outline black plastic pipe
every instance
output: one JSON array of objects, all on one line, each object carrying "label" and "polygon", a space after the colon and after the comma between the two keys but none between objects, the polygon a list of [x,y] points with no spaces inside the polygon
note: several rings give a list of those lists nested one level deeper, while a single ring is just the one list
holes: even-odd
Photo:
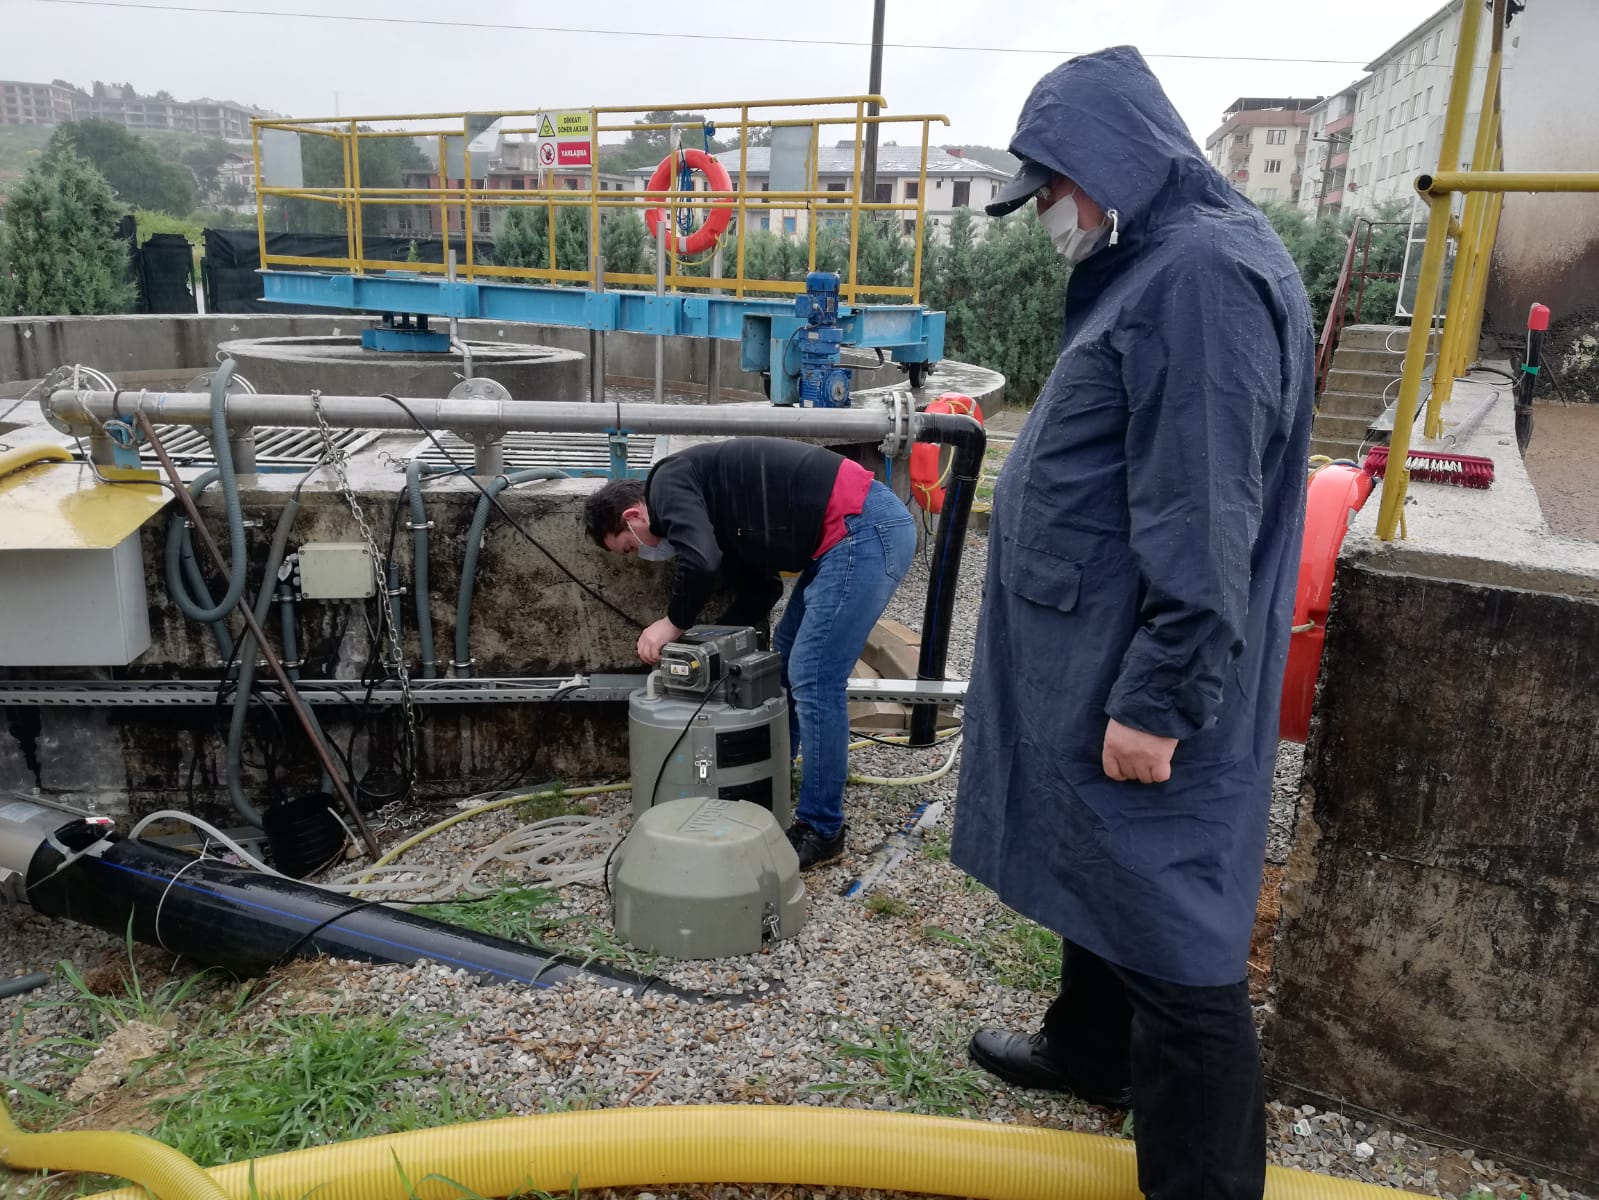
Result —
[{"label": "black plastic pipe", "polygon": [[[949,481],[937,530],[923,622],[917,679],[934,682],[944,678],[958,577],[970,513],[986,450],[986,432],[980,422],[966,415],[921,413],[915,440],[949,446],[954,451]],[[913,706],[909,740],[911,745],[931,745],[936,738],[938,711],[936,702]]]},{"label": "black plastic pipe", "polygon": [[326,956],[372,963],[408,963],[429,960],[489,982],[547,987],[580,979],[631,994],[675,991],[656,978],[573,961],[525,945],[213,859],[202,859],[143,840],[111,837],[99,852],[78,856],[62,869],[64,857],[49,843],[40,847],[29,869],[29,903],[42,914],[86,924],[118,936],[132,935],[137,940],[243,977],[259,975],[295,958]]}]

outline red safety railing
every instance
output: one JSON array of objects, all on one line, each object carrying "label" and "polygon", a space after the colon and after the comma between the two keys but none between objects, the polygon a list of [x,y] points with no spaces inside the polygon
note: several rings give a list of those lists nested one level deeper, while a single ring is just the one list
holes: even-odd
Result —
[{"label": "red safety railing", "polygon": [[[1402,272],[1370,271],[1369,266],[1372,235],[1376,228],[1388,226],[1409,226],[1405,221],[1373,221],[1360,216],[1355,222],[1351,230],[1344,260],[1325,320],[1317,349],[1316,395],[1320,396],[1326,385],[1326,379],[1343,326],[1350,317],[1359,324],[1367,279],[1402,280]],[[1349,302],[1349,293],[1357,278],[1359,282],[1351,312]],[[1354,268],[1357,248],[1361,251],[1360,269]]]}]

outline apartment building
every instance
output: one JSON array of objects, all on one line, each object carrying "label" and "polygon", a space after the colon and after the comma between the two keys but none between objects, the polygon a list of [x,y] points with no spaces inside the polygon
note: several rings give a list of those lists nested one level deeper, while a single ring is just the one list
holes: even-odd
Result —
[{"label": "apartment building", "polygon": [[1323,98],[1265,97],[1240,97],[1227,107],[1221,125],[1206,138],[1205,149],[1207,158],[1241,193],[1258,203],[1281,202],[1296,203],[1299,195],[1310,127],[1309,110],[1322,102]]},{"label": "apartment building", "polygon": [[136,131],[153,130],[187,132],[238,140],[250,138],[250,119],[278,114],[226,100],[203,99],[180,102],[164,91],[151,96],[141,95],[125,84],[97,84],[88,92],[60,79],[48,84],[0,80],[0,125],[54,125],[76,120],[102,120]]},{"label": "apartment building", "polygon": [[[1444,117],[1461,16],[1461,0],[1450,0],[1366,66],[1367,74],[1341,94],[1354,93],[1345,162],[1328,177],[1342,185],[1322,191],[1321,171],[1307,171],[1299,192],[1300,207],[1309,213],[1332,207],[1345,212],[1366,212],[1389,200],[1412,201],[1414,176],[1437,166]],[[1461,167],[1468,165],[1478,126],[1480,102],[1490,38],[1480,37],[1469,93],[1470,99],[1462,141]],[[1505,66],[1512,66],[1518,37],[1510,36],[1504,42]],[[1319,151],[1332,157],[1341,151],[1334,145],[1322,145]],[[1319,160],[1330,165],[1330,157]]]},{"label": "apartment building", "polygon": [[1312,217],[1338,213],[1344,206],[1359,87],[1358,81],[1307,110],[1310,123],[1301,182],[1296,201],[1299,207]]},{"label": "apartment building", "polygon": [[77,90],[73,85],[57,80],[48,84],[0,80],[0,125],[21,126],[49,126],[73,120],[73,101]]}]

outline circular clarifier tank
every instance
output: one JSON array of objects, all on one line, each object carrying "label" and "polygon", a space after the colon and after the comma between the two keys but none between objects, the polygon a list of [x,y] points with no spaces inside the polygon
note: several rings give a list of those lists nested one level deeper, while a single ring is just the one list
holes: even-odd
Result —
[{"label": "circular clarifier tank", "polygon": [[[316,389],[331,395],[373,395],[387,393],[403,397],[445,397],[464,375],[464,360],[458,352],[442,353],[367,350],[356,336],[301,336],[223,341],[218,348],[236,361],[239,371],[262,393],[301,394]],[[504,384],[515,400],[580,401],[588,399],[586,356],[577,351],[545,346],[499,342],[467,342],[472,354],[472,374]]]}]

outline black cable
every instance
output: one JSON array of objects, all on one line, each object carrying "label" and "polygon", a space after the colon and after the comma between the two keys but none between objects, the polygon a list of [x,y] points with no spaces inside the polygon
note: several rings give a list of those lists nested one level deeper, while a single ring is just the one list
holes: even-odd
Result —
[{"label": "black cable", "polygon": [[[645,807],[654,807],[658,791],[667,765],[700,714],[726,680],[725,675],[715,683],[693,712],[662,759],[649,794],[649,804]],[[602,881],[606,898],[611,898],[610,871],[612,862],[622,843],[620,839],[607,856],[602,872]]]},{"label": "black cable", "polygon": [[381,905],[383,901],[373,900],[359,901],[356,907],[338,912],[315,925],[292,944],[274,963],[271,970],[275,970],[298,955],[321,931],[341,920],[370,908]]},{"label": "black cable", "polygon": [[510,526],[544,556],[571,581],[592,598],[634,627],[643,628],[649,623],[639,620],[609,600],[592,586],[583,581],[520,524],[497,498],[484,487],[471,472],[456,459],[439,440],[397,396],[384,393],[380,398],[393,402],[431,442],[450,464],[469,481],[494,507]]},{"label": "black cable", "polygon": [[[895,749],[904,750],[925,750],[930,747],[924,745],[918,746],[902,742],[893,741],[868,733],[851,729],[850,734],[851,738],[865,740]],[[950,729],[939,731],[938,742],[947,741],[959,733],[963,726],[957,725]]]},{"label": "black cable", "polygon": [[726,681],[727,677],[723,675],[710,689],[691,715],[661,761],[649,795],[648,808],[655,805],[659,787],[664,776],[666,766],[701,712]]}]

